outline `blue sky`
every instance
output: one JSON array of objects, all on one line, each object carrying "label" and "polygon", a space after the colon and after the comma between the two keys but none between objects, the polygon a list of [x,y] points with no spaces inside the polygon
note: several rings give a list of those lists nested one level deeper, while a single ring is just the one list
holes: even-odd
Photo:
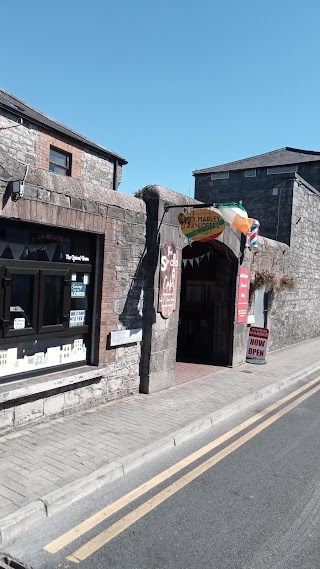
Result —
[{"label": "blue sky", "polygon": [[11,0],[1,5],[1,87],[52,117],[102,145],[124,156],[130,163],[124,167],[120,191],[131,194],[147,184],[159,184],[192,197],[194,190],[193,170],[212,166],[286,146],[320,150],[319,75],[319,37],[320,3],[316,0],[272,0],[262,2],[258,0],[198,0],[194,2],[179,0],[124,0],[117,2],[106,0],[54,0]]}]

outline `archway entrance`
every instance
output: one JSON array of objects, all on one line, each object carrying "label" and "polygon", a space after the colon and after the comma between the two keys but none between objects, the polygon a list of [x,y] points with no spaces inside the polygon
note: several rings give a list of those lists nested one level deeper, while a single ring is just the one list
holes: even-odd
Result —
[{"label": "archway entrance", "polygon": [[185,247],[182,252],[182,269],[178,336],[177,349],[177,361],[220,366],[226,366],[232,364],[233,327],[235,304],[235,292],[237,269],[237,259],[230,249],[218,241],[203,242],[196,242]]}]

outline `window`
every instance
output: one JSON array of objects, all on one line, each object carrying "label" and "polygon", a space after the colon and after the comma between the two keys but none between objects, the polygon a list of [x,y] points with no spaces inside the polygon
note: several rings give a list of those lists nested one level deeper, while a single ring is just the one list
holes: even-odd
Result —
[{"label": "window", "polygon": [[63,365],[78,365],[82,362],[93,362],[94,354],[92,344],[96,339],[90,335],[93,318],[93,293],[92,264],[94,257],[95,240],[93,236],[57,228],[2,221],[0,232],[0,243],[4,249],[0,257],[0,382],[8,376],[19,376]]},{"label": "window", "polygon": [[67,176],[71,176],[71,154],[62,151],[62,150],[55,148],[51,146],[50,149],[49,167],[49,171],[63,175]]},{"label": "window", "polygon": [[268,175],[273,174],[279,174],[294,173],[298,171],[298,165],[287,165],[285,166],[279,166],[271,167],[267,168],[267,173]]},{"label": "window", "polygon": [[219,172],[215,173],[212,173],[211,176],[211,180],[215,180],[228,179],[229,177],[229,172]]},{"label": "window", "polygon": [[245,170],[245,177],[256,177],[256,169],[248,169],[250,170]]}]

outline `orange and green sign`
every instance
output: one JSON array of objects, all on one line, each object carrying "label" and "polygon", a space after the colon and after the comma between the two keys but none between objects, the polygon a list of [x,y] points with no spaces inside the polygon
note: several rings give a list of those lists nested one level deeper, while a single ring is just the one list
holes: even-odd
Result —
[{"label": "orange and green sign", "polygon": [[224,220],[218,212],[212,210],[199,208],[186,213],[179,214],[178,218],[182,231],[187,238],[194,241],[200,241],[202,242],[214,239],[221,235],[225,227],[225,223]]}]

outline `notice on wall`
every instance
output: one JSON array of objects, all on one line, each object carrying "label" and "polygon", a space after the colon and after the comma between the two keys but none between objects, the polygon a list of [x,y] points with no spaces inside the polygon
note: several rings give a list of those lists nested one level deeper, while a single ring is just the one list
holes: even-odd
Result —
[{"label": "notice on wall", "polygon": [[161,250],[160,255],[160,270],[159,287],[158,308],[158,312],[165,318],[169,318],[176,309],[176,300],[179,270],[179,251],[174,243],[171,242],[166,244]]},{"label": "notice on wall", "polygon": [[246,360],[247,363],[260,364],[266,363],[266,359],[267,343],[269,335],[269,330],[266,328],[255,327],[251,326],[249,331],[249,335],[247,347]]},{"label": "notice on wall", "polygon": [[247,321],[248,308],[249,286],[249,280],[250,282],[249,273],[249,268],[241,268],[240,271],[239,281],[238,296],[238,300],[237,323],[246,323]]},{"label": "notice on wall", "polygon": [[110,346],[115,346],[134,343],[142,341],[142,329],[138,329],[124,330],[112,331],[110,334]]},{"label": "notice on wall", "polygon": [[72,282],[71,283],[71,298],[85,298],[86,292],[86,286],[84,283]]},{"label": "notice on wall", "polygon": [[86,310],[71,310],[69,316],[69,327],[83,326],[85,322]]}]

